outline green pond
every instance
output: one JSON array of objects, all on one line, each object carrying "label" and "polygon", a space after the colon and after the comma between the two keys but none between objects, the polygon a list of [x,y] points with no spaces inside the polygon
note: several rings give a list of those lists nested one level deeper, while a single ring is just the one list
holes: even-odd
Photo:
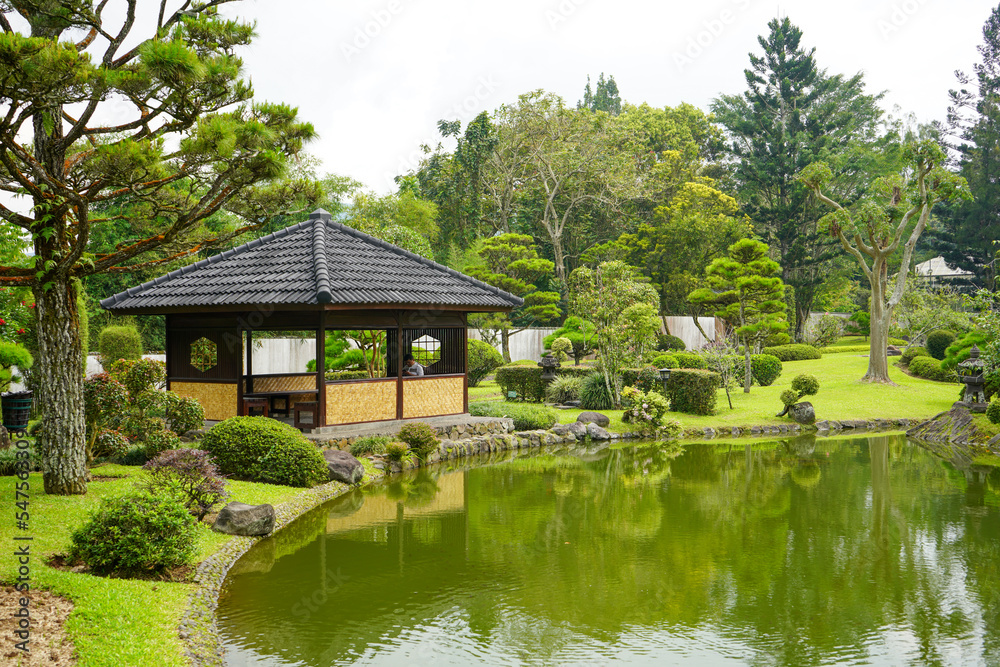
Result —
[{"label": "green pond", "polygon": [[1000,657],[1000,473],[961,472],[901,436],[848,439],[801,438],[768,442],[568,449],[497,454],[453,467],[437,466],[360,489],[312,511],[241,558],[228,577],[217,614],[228,665],[510,665],[535,664],[746,665],[999,665]]}]

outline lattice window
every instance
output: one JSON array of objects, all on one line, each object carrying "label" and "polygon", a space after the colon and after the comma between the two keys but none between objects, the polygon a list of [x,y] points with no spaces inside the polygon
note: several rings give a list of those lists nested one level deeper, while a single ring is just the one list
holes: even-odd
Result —
[{"label": "lattice window", "polygon": [[191,344],[191,365],[196,369],[203,373],[208,371],[215,367],[218,363],[217,344],[202,336]]},{"label": "lattice window", "polygon": [[441,360],[441,345],[440,341],[433,337],[428,335],[423,335],[412,342],[411,347],[411,353],[416,361],[421,365],[426,368]]}]

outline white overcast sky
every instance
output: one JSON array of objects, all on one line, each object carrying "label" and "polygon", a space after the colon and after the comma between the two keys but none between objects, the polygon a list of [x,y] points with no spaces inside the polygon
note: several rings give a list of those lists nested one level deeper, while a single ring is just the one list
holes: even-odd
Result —
[{"label": "white overcast sky", "polygon": [[354,177],[379,193],[393,190],[392,177],[415,167],[420,143],[437,143],[436,122],[443,118],[467,121],[537,88],[557,93],[573,104],[580,98],[587,75],[614,74],[624,101],[662,106],[687,102],[705,109],[718,94],[742,92],[749,51],[760,52],[756,39],[774,16],[787,16],[803,30],[803,44],[815,48],[819,65],[834,74],[863,71],[870,91],[886,91],[886,108],[915,114],[920,121],[943,119],[956,68],[968,71],[977,60],[982,27],[994,4],[981,0],[814,1],[722,0],[643,2],[636,0],[507,0],[503,2],[471,2],[467,0],[380,0],[340,2],[325,0],[247,0],[226,11],[257,22],[258,38],[243,55],[258,98],[286,102],[298,107],[301,117],[313,123],[321,136],[307,149],[321,159],[325,171]]}]

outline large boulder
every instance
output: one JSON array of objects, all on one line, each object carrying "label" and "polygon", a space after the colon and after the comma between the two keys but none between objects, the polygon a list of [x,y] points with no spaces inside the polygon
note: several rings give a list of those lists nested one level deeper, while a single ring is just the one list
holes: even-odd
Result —
[{"label": "large boulder", "polygon": [[610,434],[603,428],[594,423],[588,423],[586,427],[587,435],[593,440],[603,441],[612,439],[611,438]]},{"label": "large boulder", "polygon": [[806,401],[797,403],[789,406],[788,413],[791,418],[798,423],[804,425],[813,424],[816,420],[814,408],[810,402]]},{"label": "large boulder", "polygon": [[578,439],[582,439],[586,437],[587,433],[587,425],[580,422],[574,422],[565,426],[567,431]]},{"label": "large boulder", "polygon": [[351,485],[356,484],[361,481],[364,474],[364,468],[360,461],[348,452],[334,449],[330,449],[323,452],[323,456],[327,464],[330,480],[337,481]]},{"label": "large boulder", "polygon": [[231,535],[250,536],[257,536],[268,535],[274,530],[275,520],[275,511],[272,505],[268,504],[258,505],[249,505],[238,502],[229,502],[219,513],[212,527],[216,531]]},{"label": "large boulder", "polygon": [[610,423],[610,418],[607,416],[597,412],[587,411],[581,413],[577,418],[577,422],[584,424],[588,424],[593,423],[602,428],[607,427]]}]

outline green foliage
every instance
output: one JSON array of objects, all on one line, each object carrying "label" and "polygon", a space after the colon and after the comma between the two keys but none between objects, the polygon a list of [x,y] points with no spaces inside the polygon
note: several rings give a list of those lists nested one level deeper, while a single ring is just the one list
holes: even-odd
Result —
[{"label": "green foliage", "polygon": [[844,321],[840,318],[825,312],[813,325],[807,327],[805,334],[805,339],[808,344],[821,348],[831,345],[837,342],[843,334],[844,328]]},{"label": "green foliage", "polygon": [[848,319],[844,327],[844,333],[850,335],[863,336],[866,341],[870,333],[870,316],[868,312],[860,310],[853,313]]},{"label": "green foliage", "polygon": [[575,376],[564,375],[557,378],[548,384],[545,391],[545,398],[547,402],[559,404],[564,404],[570,401],[579,400],[584,378]]},{"label": "green foliage", "polygon": [[797,393],[800,398],[807,396],[814,395],[818,393],[820,385],[819,381],[815,376],[808,374],[799,374],[792,380],[791,389]]},{"label": "green foliage", "polygon": [[647,365],[640,368],[630,368],[622,369],[622,385],[625,387],[635,387],[644,392],[653,391],[662,391],[662,384],[657,367]]},{"label": "green foliage", "polygon": [[657,337],[657,344],[656,349],[659,351],[682,351],[686,350],[686,345],[681,338],[668,334],[664,335],[662,334]]},{"label": "green foliage", "polygon": [[392,439],[387,436],[364,436],[356,439],[350,446],[350,452],[353,456],[358,457],[367,454],[384,454],[388,446]]},{"label": "green foliage", "polygon": [[108,326],[101,331],[99,337],[99,347],[102,364],[106,364],[122,359],[132,360],[141,359],[143,352],[141,333],[133,326]]},{"label": "green foliage", "polygon": [[789,344],[772,347],[767,347],[762,350],[762,353],[776,357],[783,362],[819,359],[822,357],[821,352],[812,346],[804,344]]},{"label": "green foliage", "polygon": [[261,417],[233,417],[217,424],[208,431],[201,441],[200,447],[212,455],[222,473],[239,479],[298,487],[310,487],[328,480],[328,471],[323,457],[315,445],[303,437],[297,429],[272,419]]},{"label": "green foliage", "polygon": [[614,407],[614,401],[608,388],[603,373],[593,373],[585,378],[581,387],[579,399],[581,408],[589,410],[606,410]]},{"label": "green foliage", "polygon": [[913,346],[903,351],[901,357],[902,364],[908,366],[914,358],[924,356],[930,356],[925,347]]},{"label": "green foliage", "polygon": [[556,360],[563,363],[573,351],[573,344],[571,340],[565,337],[559,337],[553,340],[549,348]]},{"label": "green foliage", "polygon": [[[365,379],[369,379],[370,375],[367,371],[359,370],[352,371],[338,370],[329,370],[324,373],[326,381],[345,381]],[[312,361],[313,367],[313,372],[315,372],[315,361]]]},{"label": "green foliage", "polygon": [[543,343],[545,349],[550,349],[554,341],[559,338],[569,339],[573,347],[573,354],[578,365],[586,355],[593,351],[596,343],[596,329],[593,323],[576,316],[571,316],[566,318],[562,327],[544,338]]},{"label": "green foliage", "polygon": [[[500,388],[506,400],[519,400],[531,402],[540,402],[544,399],[545,384],[541,378],[542,370],[536,366],[525,366],[507,365],[496,370],[495,379]],[[511,396],[512,391],[515,395]]]},{"label": "green foliage", "polygon": [[786,345],[792,342],[789,334],[782,332],[783,333],[772,334],[765,339],[764,344],[767,347],[772,347]]},{"label": "green foliage", "polygon": [[128,449],[130,444],[128,438],[121,432],[117,430],[102,428],[97,431],[93,443],[88,450],[88,460],[93,460],[100,457],[111,457],[116,458],[124,455]]},{"label": "green foliage", "polygon": [[469,413],[474,416],[502,418],[511,418],[514,422],[514,427],[516,431],[539,430],[547,430],[557,423],[557,416],[555,411],[544,406],[525,404],[515,404],[492,401],[471,403],[469,407]]},{"label": "green foliage", "polygon": [[921,356],[913,359],[908,366],[908,370],[913,374],[919,377],[939,382],[958,382],[957,376],[953,369],[946,368],[943,362],[935,359],[929,356]]},{"label": "green foliage", "polygon": [[159,497],[138,493],[119,497],[103,498],[100,506],[90,517],[87,522],[71,534],[70,558],[80,559],[96,574],[124,576],[139,576],[162,572],[191,562],[195,555],[196,521],[179,501],[170,496]]},{"label": "green foliage", "polygon": [[162,420],[151,419],[142,421],[142,428],[133,430],[131,434],[134,434],[135,439],[143,444],[148,459],[152,459],[166,451],[180,448],[182,444],[178,436],[166,428]]},{"label": "green foliage", "polygon": [[993,398],[988,405],[985,413],[990,422],[994,424],[1000,424],[1000,400]]},{"label": "green foliage", "polygon": [[662,354],[654,357],[652,363],[657,369],[664,368],[679,368],[679,361],[675,355]]},{"label": "green foliage", "polygon": [[469,339],[467,345],[467,371],[469,387],[475,387],[487,376],[498,368],[503,365],[503,357],[494,347],[480,340]]},{"label": "green foliage", "polygon": [[122,421],[123,416],[127,415],[129,406],[129,395],[124,385],[113,379],[106,372],[89,377],[84,383],[84,410],[87,433],[87,449],[88,461],[93,461],[95,457],[108,455],[96,440],[103,433],[117,430]]},{"label": "green foliage", "polygon": [[171,391],[166,391],[164,395],[166,420],[170,428],[174,433],[183,434],[189,431],[203,429],[205,420],[204,409],[196,399],[181,396]]},{"label": "green foliage", "polygon": [[928,334],[925,346],[928,354],[932,357],[938,360],[944,360],[946,355],[947,349],[954,343],[956,336],[953,331],[943,330],[937,330]]},{"label": "green foliage", "polygon": [[780,395],[780,399],[782,403],[786,406],[790,406],[798,402],[799,398],[799,393],[791,389],[785,389]]},{"label": "green foliage", "polygon": [[651,391],[643,391],[635,387],[629,386],[622,390],[622,402],[625,409],[623,415],[623,421],[632,425],[642,433],[661,438],[676,437],[682,430],[680,424],[675,420],[666,420],[665,418],[669,410],[669,402],[662,394]]},{"label": "green foliage", "polygon": [[393,441],[387,444],[385,454],[387,459],[393,462],[400,463],[408,463],[415,458],[414,453],[410,451],[409,446],[405,443],[397,441]]},{"label": "green foliage", "polygon": [[690,414],[705,415],[714,414],[717,400],[717,393],[720,386],[721,378],[719,374],[711,371],[696,369],[682,369],[673,370],[668,385],[668,390],[671,410]]},{"label": "green foliage", "polygon": [[108,376],[126,386],[132,400],[136,400],[141,395],[157,389],[164,384],[166,377],[165,363],[160,361],[140,358],[141,359],[119,359],[105,366]]},{"label": "green foliage", "polygon": [[399,440],[407,444],[411,451],[413,451],[419,458],[424,459],[438,446],[439,442],[436,431],[428,424],[420,422],[408,423],[402,426],[397,436]]},{"label": "green foliage", "polygon": [[[329,330],[325,332],[324,345],[324,366],[326,378],[342,380],[349,379],[363,379],[383,376],[386,365],[386,333],[381,330]],[[309,359],[307,363],[307,372],[316,372],[316,359]],[[349,371],[337,375],[337,371]]]},{"label": "green foliage", "polygon": [[783,370],[782,363],[777,357],[767,354],[751,355],[751,360],[752,378],[761,386],[769,386],[775,382],[780,376]]},{"label": "green foliage", "polygon": [[12,381],[18,381],[19,377],[13,374],[12,370],[15,366],[20,370],[29,370],[33,364],[33,358],[27,349],[16,343],[0,340],[0,394],[8,391]]},{"label": "green foliage", "polygon": [[945,357],[941,364],[943,369],[950,370],[955,370],[959,363],[968,359],[970,355],[971,347],[976,344],[980,349],[987,347],[988,341],[986,334],[980,331],[972,331],[956,341],[946,349]]},{"label": "green foliage", "polygon": [[347,214],[347,224],[355,229],[424,257],[433,257],[432,243],[438,232],[436,204],[420,198],[413,193],[407,191],[380,196],[372,193],[356,193],[353,206]]},{"label": "green foliage", "polygon": [[225,487],[225,481],[208,453],[197,449],[174,449],[161,452],[144,465],[147,475],[142,484],[142,488],[151,495],[157,497],[172,497],[179,501],[199,521],[217,505],[228,497]]},{"label": "green foliage", "polygon": [[707,367],[705,359],[700,355],[696,353],[681,353],[679,352],[672,355],[677,361],[679,368],[694,369],[704,369]]}]

